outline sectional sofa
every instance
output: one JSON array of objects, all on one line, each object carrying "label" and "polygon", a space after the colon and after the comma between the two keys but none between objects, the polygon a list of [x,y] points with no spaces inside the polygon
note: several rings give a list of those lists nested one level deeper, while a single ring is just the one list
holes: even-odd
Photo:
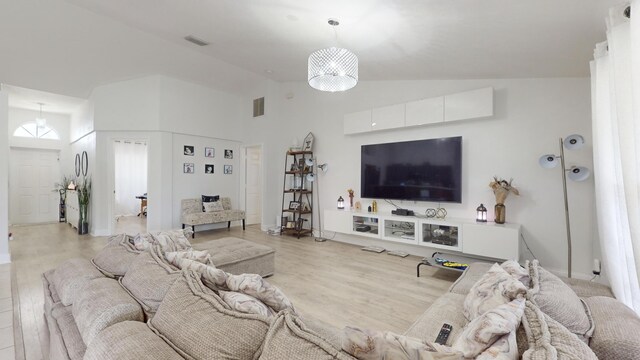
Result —
[{"label": "sectional sofa", "polygon": [[[308,318],[302,318],[291,310],[283,310],[270,317],[240,312],[230,308],[221,298],[222,294],[208,287],[199,273],[189,270],[178,270],[151,252],[130,253],[114,249],[117,239],[105,248],[121,269],[98,270],[97,264],[105,265],[98,254],[93,260],[72,259],[43,274],[45,301],[45,315],[50,333],[51,359],[248,359],[354,359],[344,344],[344,331]],[[518,357],[530,359],[637,359],[639,354],[640,319],[633,311],[614,299],[608,287],[590,282],[557,278],[535,264],[527,264],[526,269],[532,279],[527,300],[536,306],[527,307],[517,334]],[[443,323],[451,324],[453,328],[447,344],[451,345],[469,322],[463,313],[466,297],[490,270],[490,265],[475,262],[460,277],[408,330],[403,337],[430,343],[434,341]],[[368,354],[354,354],[363,359],[374,359]],[[406,359],[429,359],[433,357],[412,357],[408,353]]]}]

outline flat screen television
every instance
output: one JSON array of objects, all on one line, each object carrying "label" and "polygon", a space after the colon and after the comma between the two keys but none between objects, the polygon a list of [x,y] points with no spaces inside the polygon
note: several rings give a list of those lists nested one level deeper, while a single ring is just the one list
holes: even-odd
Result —
[{"label": "flat screen television", "polygon": [[363,198],[461,203],[462,155],[462,136],[381,144],[361,145],[361,190]]}]

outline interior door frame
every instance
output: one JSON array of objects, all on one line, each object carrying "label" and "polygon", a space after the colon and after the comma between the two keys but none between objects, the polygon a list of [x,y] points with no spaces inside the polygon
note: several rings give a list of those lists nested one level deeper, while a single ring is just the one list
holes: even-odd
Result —
[{"label": "interior door frame", "polygon": [[[147,191],[149,186],[149,156],[150,138],[146,136],[128,136],[124,134],[122,135],[108,137],[108,172],[111,176],[108,176],[108,187],[109,191],[108,212],[109,219],[107,231],[109,235],[114,235],[116,227],[117,227],[115,215],[115,158],[115,147],[114,145],[116,141],[144,141],[147,145]],[[148,230],[148,220],[147,222],[147,232]]]},{"label": "interior door frame", "polygon": [[240,199],[239,203],[243,210],[247,209],[246,203],[247,199],[246,195],[247,183],[247,148],[260,148],[261,154],[261,167],[260,172],[261,180],[261,184],[260,184],[262,201],[261,202],[261,228],[264,232],[269,228],[265,222],[265,205],[264,196],[266,192],[265,185],[265,158],[264,143],[255,143],[253,144],[248,144],[242,145],[241,158],[241,174]]}]

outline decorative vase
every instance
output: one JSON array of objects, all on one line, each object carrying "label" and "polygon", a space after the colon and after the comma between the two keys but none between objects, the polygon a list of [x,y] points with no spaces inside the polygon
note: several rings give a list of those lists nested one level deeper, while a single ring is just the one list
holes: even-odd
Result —
[{"label": "decorative vase", "polygon": [[88,233],[89,224],[88,223],[88,204],[80,204],[79,207],[79,214],[78,229],[78,233],[79,235],[83,235]]},{"label": "decorative vase", "polygon": [[505,223],[506,209],[505,205],[501,203],[497,203],[494,208],[495,214],[495,223],[499,224],[503,224]]}]

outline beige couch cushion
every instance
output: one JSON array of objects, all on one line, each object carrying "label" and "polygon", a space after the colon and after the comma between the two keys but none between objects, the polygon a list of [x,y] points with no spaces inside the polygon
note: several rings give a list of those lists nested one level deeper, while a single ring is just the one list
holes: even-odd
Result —
[{"label": "beige couch cushion", "polygon": [[57,355],[64,356],[65,354],[72,360],[82,360],[86,350],[86,347],[78,328],[74,320],[71,307],[69,306],[65,306],[61,303],[58,303],[53,306],[51,313],[51,317],[55,322],[55,324],[49,324],[50,329],[53,328],[56,333],[50,335],[55,336],[60,335],[62,338],[62,346],[55,350]]},{"label": "beige couch cushion", "polygon": [[451,286],[448,291],[453,293],[465,295],[468,294],[472,286],[491,268],[492,264],[490,263],[477,262],[470,265]]},{"label": "beige couch cushion", "polygon": [[113,277],[120,277],[125,275],[131,264],[140,253],[135,247],[132,242],[132,238],[124,234],[120,234],[111,237],[108,241],[107,245],[102,249],[93,257],[92,262],[96,268],[103,272],[106,276]]},{"label": "beige couch cushion", "polygon": [[576,293],[576,295],[582,298],[586,298],[594,296],[604,296],[614,298],[614,296],[609,286],[591,281],[580,279],[572,278],[560,277],[562,281],[569,285],[572,290]]},{"label": "beige couch cushion", "polygon": [[446,293],[439,298],[419,317],[405,333],[406,336],[416,338],[426,342],[434,342],[443,324],[446,323],[452,325],[452,331],[447,340],[447,344],[451,345],[454,339],[458,337],[464,327],[467,325],[468,321],[462,313],[462,309],[465,297],[464,295],[453,293]]},{"label": "beige couch cushion", "polygon": [[177,360],[184,359],[159,337],[152,332],[145,323],[132,321],[124,321],[108,327],[103,331],[99,333],[88,347],[84,359],[87,360],[119,360],[124,359],[147,360]]},{"label": "beige couch cushion", "polygon": [[527,298],[537,306],[543,312],[575,334],[579,337],[586,343],[592,334],[594,329],[593,322],[588,306],[578,297],[574,291],[559,278],[539,266],[538,260],[535,260],[528,264],[531,280],[531,288],[527,293]]},{"label": "beige couch cushion", "polygon": [[527,300],[524,315],[522,321],[527,337],[529,344],[529,349],[524,352],[522,359],[525,360],[596,360],[598,359],[591,349],[580,339],[566,328],[545,313],[531,302]]},{"label": "beige couch cushion", "polygon": [[103,277],[105,276],[93,266],[88,259],[74,258],[64,262],[57,267],[53,275],[53,283],[62,303],[66,306],[71,306],[82,289],[90,280]]},{"label": "beige couch cushion", "polygon": [[617,359],[621,360],[626,359],[630,360],[640,358],[640,317],[632,310],[619,301],[615,299],[608,297],[597,296],[588,298],[585,300],[589,306],[595,323],[595,329],[593,335],[590,340],[590,347],[600,359]]},{"label": "beige couch cushion", "polygon": [[262,352],[259,359],[262,360],[278,360],[291,358],[294,353],[297,359],[319,360],[326,360],[337,359],[346,360],[354,358],[331,345],[331,343],[306,327],[298,317],[286,309],[278,315],[271,325],[264,341]]},{"label": "beige couch cushion", "polygon": [[154,317],[149,322],[149,326],[186,358],[201,359],[253,359],[260,348],[269,327],[269,321],[265,317],[252,314],[245,314],[230,310],[228,306],[211,290],[204,286],[196,272],[185,270],[168,292]]},{"label": "beige couch cushion", "polygon": [[73,314],[74,318],[85,344],[90,345],[97,334],[109,326],[119,322],[128,320],[135,321],[144,321],[144,314],[139,304],[132,298],[125,291],[116,280],[108,278],[101,278],[90,281],[84,288],[84,290],[73,305]]},{"label": "beige couch cushion", "polygon": [[157,245],[152,247],[148,251],[141,254],[135,259],[127,273],[120,280],[121,284],[129,293],[133,297],[140,303],[148,317],[153,316],[171,286],[180,275],[180,271],[165,260],[161,249]]}]

